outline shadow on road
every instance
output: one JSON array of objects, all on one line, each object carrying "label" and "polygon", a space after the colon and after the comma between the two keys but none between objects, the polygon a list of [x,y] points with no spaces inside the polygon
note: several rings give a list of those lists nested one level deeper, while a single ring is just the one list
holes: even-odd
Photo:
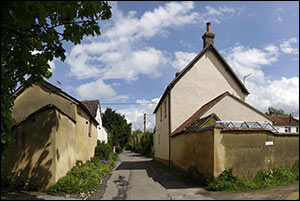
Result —
[{"label": "shadow on road", "polygon": [[152,178],[155,182],[159,182],[164,188],[169,189],[177,189],[190,188],[193,186],[191,185],[186,183],[179,178],[174,175],[170,173],[165,171],[157,166],[154,162],[152,158],[152,160],[147,159],[143,156],[139,154],[130,154],[130,157],[141,157],[141,161],[127,161],[121,162],[121,164],[115,169],[118,170],[145,170],[147,173],[148,177]]}]

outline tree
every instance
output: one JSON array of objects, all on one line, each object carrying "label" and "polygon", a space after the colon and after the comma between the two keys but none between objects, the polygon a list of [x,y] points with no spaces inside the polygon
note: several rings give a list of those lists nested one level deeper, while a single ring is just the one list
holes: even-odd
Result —
[{"label": "tree", "polygon": [[271,107],[269,107],[268,110],[269,111],[264,113],[267,115],[282,116],[289,116],[289,114],[287,114],[281,109],[278,110],[278,109]]},{"label": "tree", "polygon": [[51,78],[50,66],[47,61],[51,61],[55,58],[60,58],[61,62],[65,60],[65,51],[62,44],[63,41],[68,41],[76,45],[82,40],[83,36],[96,35],[100,35],[100,28],[98,24],[98,20],[108,20],[111,16],[111,8],[107,2],[79,1],[41,1],[1,1],[1,158],[3,159],[7,152],[8,146],[12,140],[11,133],[11,129],[14,122],[12,118],[10,109],[13,105],[13,94],[18,84],[22,84],[25,88],[30,86],[35,82],[40,82],[45,78]]},{"label": "tree", "polygon": [[111,109],[112,108],[107,108],[104,113],[102,117],[102,122],[103,126],[107,129],[111,136],[112,140],[112,145],[117,147],[116,148],[117,153],[120,153],[127,144],[129,140],[132,126],[130,122],[128,125],[127,121],[124,116]]}]

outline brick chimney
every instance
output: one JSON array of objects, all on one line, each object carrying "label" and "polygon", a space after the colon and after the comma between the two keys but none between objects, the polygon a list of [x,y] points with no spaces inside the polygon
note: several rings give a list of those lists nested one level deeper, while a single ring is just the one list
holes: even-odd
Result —
[{"label": "brick chimney", "polygon": [[202,37],[203,41],[203,48],[207,47],[210,44],[214,44],[214,39],[215,35],[209,31],[211,31],[211,26],[210,22],[207,22],[206,25],[206,31]]}]

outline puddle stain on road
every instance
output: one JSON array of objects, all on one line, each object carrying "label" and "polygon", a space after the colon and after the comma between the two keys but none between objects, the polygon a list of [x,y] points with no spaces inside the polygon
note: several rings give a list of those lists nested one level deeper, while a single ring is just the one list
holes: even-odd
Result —
[{"label": "puddle stain on road", "polygon": [[115,183],[118,190],[118,192],[117,196],[116,196],[111,199],[116,200],[125,200],[127,198],[126,191],[127,193],[128,181],[126,181],[124,176],[119,175],[118,178],[118,180],[112,181]]}]

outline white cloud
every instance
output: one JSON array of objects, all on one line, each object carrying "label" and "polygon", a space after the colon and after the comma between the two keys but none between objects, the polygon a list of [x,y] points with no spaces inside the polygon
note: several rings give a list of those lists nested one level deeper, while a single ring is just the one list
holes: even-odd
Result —
[{"label": "white cloud", "polygon": [[276,23],[277,21],[279,23],[283,21],[282,16],[283,8],[281,7],[277,7],[274,11],[273,16],[273,20],[274,18]]},{"label": "white cloud", "polygon": [[230,18],[234,16],[234,15],[238,16],[244,11],[245,7],[243,6],[231,7],[223,6],[215,7],[209,6],[205,6],[206,12],[207,13],[204,13],[202,17],[207,21],[218,23],[222,22],[220,21],[222,20]]},{"label": "white cloud", "polygon": [[186,52],[179,51],[175,52],[175,58],[177,59],[170,63],[174,68],[180,70],[180,71],[194,58],[197,54],[194,52]]},{"label": "white cloud", "polygon": [[247,102],[255,107],[260,110],[266,112],[269,107],[274,107],[278,109],[283,109],[287,113],[292,113],[294,115],[299,117],[299,77],[288,78],[282,77],[281,80],[269,80],[263,85],[259,85],[254,82],[247,82],[247,86],[250,94],[246,99],[246,103]]},{"label": "white cloud", "polygon": [[153,113],[154,110],[156,106],[156,104],[146,104],[149,103],[154,103],[160,99],[159,98],[153,99],[151,101],[143,99],[139,100],[136,100],[136,103],[141,103],[137,105],[133,105],[126,109],[124,109],[118,110],[119,113],[124,114],[125,114],[125,117],[128,122],[132,123],[132,127],[134,130],[139,129],[143,131],[144,127],[144,113],[146,113],[146,130],[152,131],[155,126],[155,117]]},{"label": "white cloud", "polygon": [[299,54],[299,51],[297,47],[292,47],[292,44],[297,44],[298,41],[297,40],[295,37],[293,37],[285,41],[283,41],[280,45],[280,47],[281,51],[287,54]]},{"label": "white cloud", "polygon": [[253,74],[247,79],[258,81],[262,83],[266,80],[265,79],[263,71],[261,70],[263,66],[269,66],[274,63],[278,61],[279,52],[277,47],[273,45],[268,45],[262,50],[255,48],[251,48],[242,46],[232,47],[227,48],[221,51],[228,62],[234,70],[241,78],[249,73]]},{"label": "white cloud", "polygon": [[[266,112],[269,107],[274,107],[283,110],[288,113],[292,113],[297,116],[299,116],[299,77],[288,78],[282,77],[281,80],[271,80],[266,78],[262,69],[267,66],[270,66],[276,62],[277,62],[281,53],[288,53],[281,50],[284,47],[288,47],[287,43],[282,43],[277,46],[273,44],[268,45],[261,49],[245,47],[240,45],[236,47],[231,47],[221,51],[228,62],[240,78],[250,73],[253,73],[247,79],[246,85],[250,93],[246,100],[250,104],[261,111]],[[295,42],[295,40],[288,40],[289,42]],[[286,44],[283,47],[282,44]]]},{"label": "white cloud", "polygon": [[77,88],[76,89],[76,90],[78,94],[81,98],[89,99],[93,99],[98,98],[112,100],[125,99],[129,97],[125,96],[118,96],[116,92],[111,86],[104,83],[103,80],[99,79],[99,80],[81,85]]},{"label": "white cloud", "polygon": [[[168,27],[179,27],[185,25],[185,24],[196,23],[198,19],[199,13],[195,12],[191,12],[194,7],[194,2],[171,2],[157,8],[152,11],[148,11],[143,14],[140,19],[135,17],[135,12],[131,12],[126,16],[119,14],[114,26],[106,32],[107,36],[108,37],[113,39],[121,37],[127,37],[131,41],[137,40],[143,38],[148,38],[165,31],[164,29]],[[115,8],[116,12],[119,11]]]},{"label": "white cloud", "polygon": [[50,71],[53,72],[55,68],[55,62],[54,64],[55,59],[51,61],[48,61],[48,63],[50,66]]},{"label": "white cloud", "polygon": [[[70,76],[74,76],[78,79],[99,78],[103,80],[110,79],[123,79],[129,81],[133,81],[138,80],[139,75],[146,75],[151,77],[160,76],[159,68],[167,63],[167,58],[164,53],[154,47],[140,46],[140,42],[151,38],[157,35],[168,34],[169,29],[174,29],[181,28],[188,24],[204,23],[204,17],[212,17],[219,21],[226,17],[232,16],[242,9],[224,6],[216,8],[218,14],[214,15],[212,11],[215,7],[207,7],[206,11],[202,14],[193,11],[194,7],[194,2],[171,2],[157,8],[152,11],[147,11],[140,17],[136,17],[136,11],[131,11],[126,15],[119,10],[116,3],[113,2],[113,17],[111,26],[105,25],[106,30],[99,39],[89,37],[91,43],[78,45],[74,47],[66,61],[71,67],[70,72]],[[143,57],[144,65],[141,65],[141,57]]]}]

